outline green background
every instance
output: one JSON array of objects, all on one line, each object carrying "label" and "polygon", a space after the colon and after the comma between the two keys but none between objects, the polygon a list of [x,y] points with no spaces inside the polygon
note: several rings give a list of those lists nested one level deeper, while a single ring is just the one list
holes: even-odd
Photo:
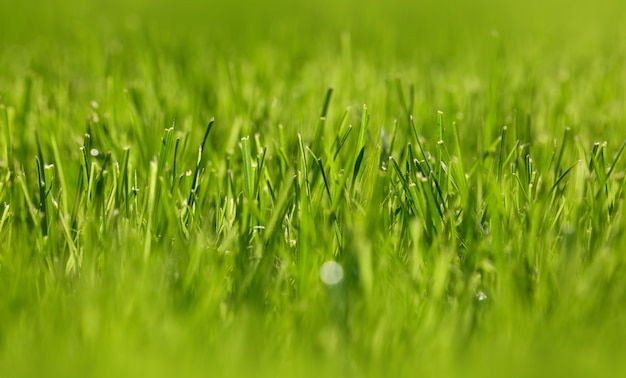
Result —
[{"label": "green background", "polygon": [[[620,0],[524,1],[278,1],[0,1],[0,202],[6,204],[0,226],[0,376],[420,376],[526,375],[616,376],[625,371],[622,355],[626,325],[626,222],[621,215],[624,164],[618,159],[626,125],[626,7]],[[346,279],[338,286],[326,287],[318,278],[320,264],[333,258],[343,265]],[[438,217],[434,181],[417,172],[428,160],[438,173],[450,212]],[[185,201],[194,195],[190,178],[197,166],[202,168],[193,225],[185,224]],[[327,88],[334,88],[320,145],[314,145]],[[164,129],[172,126],[180,144],[177,157],[163,147]],[[197,148],[212,117],[215,121],[199,164]],[[254,201],[248,195],[249,177],[262,177]],[[343,150],[332,153],[348,125],[354,126]],[[250,136],[252,157],[242,156],[242,138]],[[253,225],[277,225],[267,237]],[[363,145],[362,170],[351,175]],[[400,177],[387,156],[394,156],[406,178]],[[42,196],[38,167],[46,173]],[[268,151],[263,169],[259,168],[264,147]],[[422,214],[407,197],[422,204]],[[428,158],[417,153],[421,142]],[[416,127],[407,120],[409,106]],[[95,175],[87,182],[87,166]],[[63,228],[72,219],[72,232]]]}]

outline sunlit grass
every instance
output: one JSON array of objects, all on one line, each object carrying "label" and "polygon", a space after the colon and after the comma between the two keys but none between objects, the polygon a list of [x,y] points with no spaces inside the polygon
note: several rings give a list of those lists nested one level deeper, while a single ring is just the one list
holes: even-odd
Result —
[{"label": "sunlit grass", "polygon": [[[623,215],[626,77],[618,22],[625,15],[618,1],[607,0],[592,9],[575,1],[560,19],[557,5],[504,6],[488,0],[469,8],[453,1],[415,4],[398,0],[370,7],[352,2],[321,2],[296,8],[282,1],[243,10],[224,5],[186,3],[161,10],[137,0],[95,7],[71,2],[53,11],[44,3],[30,14],[17,5],[0,43],[0,376],[99,376],[174,375],[295,376],[538,375],[617,375],[625,369],[621,356],[626,300],[626,221]],[[584,33],[575,25],[585,19]]]}]

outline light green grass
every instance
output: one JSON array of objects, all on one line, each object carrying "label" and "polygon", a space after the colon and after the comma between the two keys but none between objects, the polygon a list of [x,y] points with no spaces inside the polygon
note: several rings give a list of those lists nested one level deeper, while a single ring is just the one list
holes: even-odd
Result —
[{"label": "light green grass", "polygon": [[[265,4],[221,5],[183,1],[173,5],[136,0],[87,5],[71,0],[63,4],[0,2],[0,11],[7,19],[0,30],[0,376],[511,376],[617,376],[626,372],[622,356],[626,325],[626,220],[622,209],[626,168],[622,155],[626,131],[626,48],[621,43],[626,12],[620,1],[605,0],[591,6],[576,0],[567,7],[555,1],[514,4],[484,0],[470,6],[458,1],[416,3],[398,0],[369,5],[354,1],[322,1],[303,6],[277,0]],[[345,275],[338,285],[326,285],[320,278],[320,267],[327,261],[338,261]]]}]

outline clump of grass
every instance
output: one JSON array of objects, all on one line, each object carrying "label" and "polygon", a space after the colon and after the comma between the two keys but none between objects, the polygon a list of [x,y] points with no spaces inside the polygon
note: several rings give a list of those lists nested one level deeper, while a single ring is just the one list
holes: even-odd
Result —
[{"label": "clump of grass", "polygon": [[[9,377],[53,372],[62,375],[138,373],[201,375],[224,370],[241,375],[436,375],[508,374],[514,366],[523,374],[572,371],[598,374],[624,371],[619,354],[624,334],[619,326],[626,301],[623,210],[626,134],[622,131],[625,76],[620,64],[624,51],[618,46],[603,51],[598,35],[593,50],[569,45],[557,54],[550,53],[550,38],[535,50],[524,43],[524,33],[506,28],[501,37],[481,36],[473,57],[466,46],[439,33],[431,42],[421,42],[433,55],[417,57],[406,51],[414,31],[407,25],[371,34],[362,28],[320,47],[314,40],[330,41],[322,31],[295,36],[274,31],[280,40],[265,43],[242,27],[241,37],[227,37],[247,53],[225,50],[212,37],[189,39],[161,36],[157,30],[122,28],[67,42],[58,55],[46,54],[46,44],[26,44],[22,53],[0,46],[0,119],[0,311],[0,372]],[[403,19],[402,11],[373,15],[359,7],[360,22]],[[399,47],[374,43],[368,35],[392,42],[398,32]],[[336,11],[315,27],[333,29]],[[68,28],[78,31],[92,30],[80,22]],[[26,70],[18,62],[20,55],[29,62]],[[279,19],[283,6],[272,5]]]}]

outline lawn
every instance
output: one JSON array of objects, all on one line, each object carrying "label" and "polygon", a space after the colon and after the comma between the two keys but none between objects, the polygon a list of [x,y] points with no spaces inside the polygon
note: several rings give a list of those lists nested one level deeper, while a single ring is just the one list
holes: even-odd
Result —
[{"label": "lawn", "polygon": [[269,377],[370,376],[618,376],[626,374],[626,219],[624,215],[626,116],[626,9],[621,0],[526,1],[394,0],[370,4],[354,0],[205,2],[189,0],[0,1],[0,353],[0,377],[265,376]]}]

